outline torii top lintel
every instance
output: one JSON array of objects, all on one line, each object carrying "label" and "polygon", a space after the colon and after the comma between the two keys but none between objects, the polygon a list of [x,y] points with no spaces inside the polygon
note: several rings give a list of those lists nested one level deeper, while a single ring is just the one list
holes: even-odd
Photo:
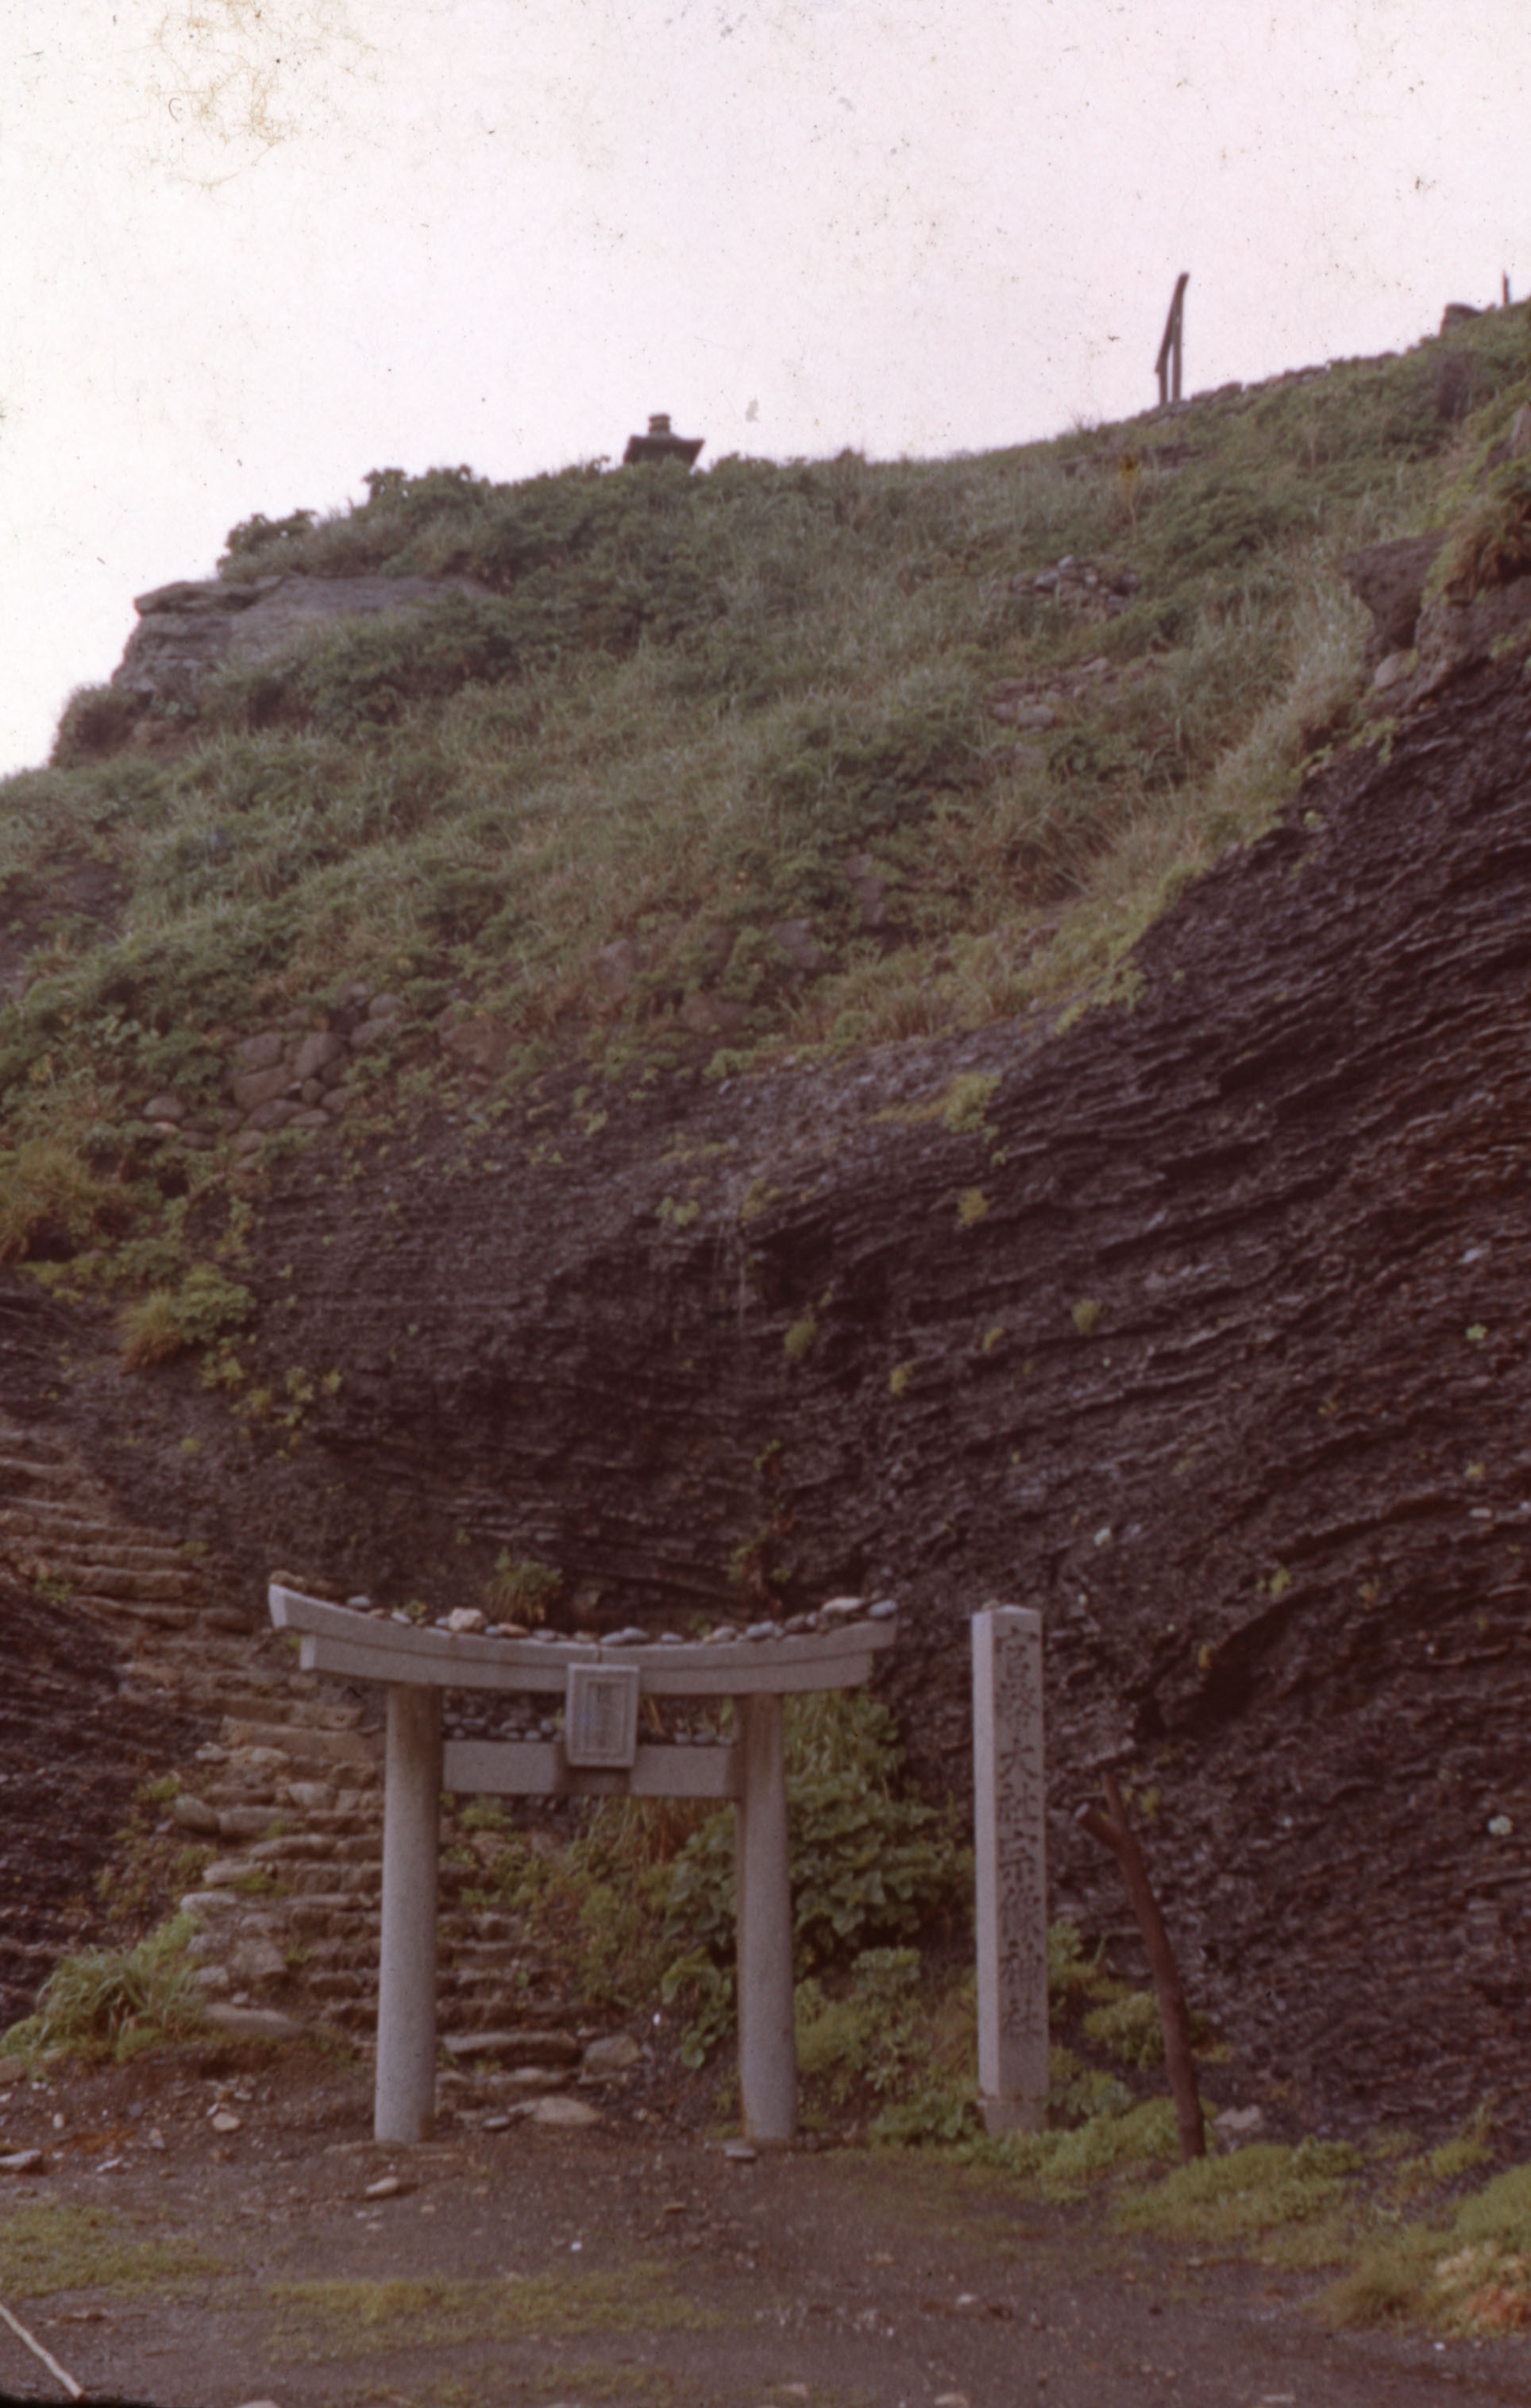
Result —
[{"label": "torii top lintel", "polygon": [[301,1668],[393,1685],[564,1693],[571,1665],[620,1665],[638,1671],[640,1694],[678,1697],[777,1695],[863,1685],[870,1676],[875,1656],[894,1644],[897,1625],[890,1609],[872,1607],[821,1630],[752,1640],[654,1642],[617,1647],[595,1641],[504,1638],[436,1629],[319,1599],[273,1581],[268,1593],[272,1625],[302,1635]]}]

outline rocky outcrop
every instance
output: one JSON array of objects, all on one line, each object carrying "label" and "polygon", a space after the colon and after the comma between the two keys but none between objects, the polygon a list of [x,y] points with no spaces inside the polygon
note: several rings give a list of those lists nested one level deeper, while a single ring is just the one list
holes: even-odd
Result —
[{"label": "rocky outcrop", "polygon": [[235,659],[256,660],[278,654],[304,635],[344,620],[416,609],[452,591],[481,596],[489,590],[469,577],[389,576],[330,578],[287,575],[244,581],[217,580],[177,582],[135,598],[140,621],[110,681],[132,695],[143,710],[193,709],[205,677]]},{"label": "rocky outcrop", "polygon": [[98,1927],[102,1910],[97,1880],[110,1862],[136,1782],[162,1769],[201,1735],[193,1711],[135,1679],[129,1653],[135,1641],[193,1623],[189,1591],[203,1598],[193,1561],[132,1526],[109,1502],[68,1442],[54,1433],[0,1417],[0,2031],[25,2013],[61,1950]]},{"label": "rocky outcrop", "polygon": [[1408,652],[1413,645],[1425,581],[1445,539],[1444,530],[1375,545],[1344,556],[1339,565],[1344,578],[1372,615],[1373,626],[1366,650],[1365,666],[1372,672],[1385,656]]}]

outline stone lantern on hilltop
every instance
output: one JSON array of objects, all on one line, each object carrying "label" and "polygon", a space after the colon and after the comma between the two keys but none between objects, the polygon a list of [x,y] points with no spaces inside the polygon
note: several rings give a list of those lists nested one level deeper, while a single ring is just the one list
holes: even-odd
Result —
[{"label": "stone lantern on hilltop", "polygon": [[623,456],[623,466],[676,460],[689,470],[702,450],[705,438],[683,438],[672,434],[670,418],[667,413],[651,414],[647,435],[630,436]]}]

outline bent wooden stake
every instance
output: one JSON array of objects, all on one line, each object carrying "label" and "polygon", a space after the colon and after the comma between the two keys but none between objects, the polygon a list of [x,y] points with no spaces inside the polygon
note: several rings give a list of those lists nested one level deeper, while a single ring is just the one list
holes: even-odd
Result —
[{"label": "bent wooden stake", "polygon": [[78,2401],[83,2397],[82,2389],[50,2354],[4,2305],[0,2302],[0,2318],[23,2344],[43,2363],[61,2385],[71,2400]]},{"label": "bent wooden stake", "polygon": [[1116,1856],[1148,1954],[1158,2000],[1168,2075],[1176,2108],[1181,2162],[1206,2156],[1204,2121],[1196,2086],[1187,2009],[1174,1956],[1138,1841],[1128,1822],[1119,1786],[1109,1771],[1102,1779],[1110,1815],[1089,1804],[1077,1811],[1075,1822]]}]

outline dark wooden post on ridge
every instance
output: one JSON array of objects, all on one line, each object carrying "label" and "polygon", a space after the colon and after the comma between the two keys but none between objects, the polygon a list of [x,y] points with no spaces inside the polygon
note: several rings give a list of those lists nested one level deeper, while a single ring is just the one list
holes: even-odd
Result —
[{"label": "dark wooden post on ridge", "polygon": [[1170,401],[1180,402],[1182,391],[1182,337],[1184,294],[1189,280],[1189,273],[1181,273],[1177,280],[1156,364],[1160,407]]},{"label": "dark wooden post on ridge", "polygon": [[1138,1841],[1129,1824],[1120,1788],[1109,1770],[1102,1776],[1109,1814],[1090,1804],[1079,1809],[1074,1819],[1089,1834],[1116,1856],[1148,1954],[1159,2003],[1168,2077],[1176,2108],[1180,2148],[1182,2163],[1206,2155],[1204,2120],[1197,2092],[1187,2009],[1174,1956]]}]

